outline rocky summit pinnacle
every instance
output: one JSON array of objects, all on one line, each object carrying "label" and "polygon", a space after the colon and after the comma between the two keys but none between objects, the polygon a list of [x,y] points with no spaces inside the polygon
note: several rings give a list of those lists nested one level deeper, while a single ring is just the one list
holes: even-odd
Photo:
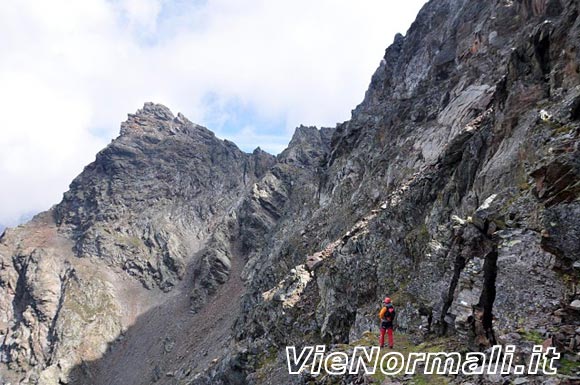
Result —
[{"label": "rocky summit pinnacle", "polygon": [[[477,384],[516,383],[567,385],[577,383],[579,372],[577,352],[580,347],[580,147],[580,17],[578,0],[469,1],[465,0],[432,0],[426,4],[405,36],[398,35],[385,52],[361,104],[354,109],[350,120],[334,128],[298,127],[287,148],[275,157],[257,148],[250,154],[159,104],[148,103],[121,125],[121,132],[71,184],[60,203],[16,229],[7,229],[0,239],[0,380],[12,384],[137,384],[359,384],[372,382]],[[332,351],[347,353],[356,345],[371,346],[378,343],[378,306],[388,294],[397,309],[394,349],[404,355],[422,350],[490,352],[494,344],[515,345],[525,360],[536,343],[561,352],[557,376],[505,374],[474,377],[417,375],[386,378],[361,374],[331,377],[306,370],[297,376],[288,373],[285,346],[326,345]]]},{"label": "rocky summit pinnacle", "polygon": [[121,124],[120,136],[131,135],[173,135],[179,132],[186,132],[190,133],[196,130],[204,131],[208,134],[213,135],[210,131],[203,127],[189,121],[183,114],[179,113],[174,117],[173,113],[164,105],[147,102],[142,109],[140,109],[134,114],[129,114],[127,120]]}]

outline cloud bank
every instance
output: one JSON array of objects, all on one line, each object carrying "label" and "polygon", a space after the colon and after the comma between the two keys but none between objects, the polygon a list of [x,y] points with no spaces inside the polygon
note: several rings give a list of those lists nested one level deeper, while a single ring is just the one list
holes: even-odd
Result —
[{"label": "cloud bank", "polygon": [[294,127],[300,124],[330,126],[349,118],[351,109],[362,100],[371,76],[395,33],[406,31],[424,0],[397,2],[390,0],[297,0],[287,1],[247,0],[242,2],[233,0],[89,0],[77,1],[5,0],[0,3],[0,176],[0,224],[13,225],[29,214],[47,209],[59,200],[70,182],[118,132],[120,122],[148,101],[158,102],[215,131],[218,136],[232,140],[247,152],[258,146],[273,153],[280,152],[288,142]]}]

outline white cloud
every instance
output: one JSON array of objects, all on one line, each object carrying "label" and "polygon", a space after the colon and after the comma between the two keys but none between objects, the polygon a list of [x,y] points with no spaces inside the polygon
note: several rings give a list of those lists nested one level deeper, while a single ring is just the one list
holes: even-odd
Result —
[{"label": "white cloud", "polygon": [[157,26],[157,19],[162,8],[162,2],[158,0],[121,0],[117,9],[123,17],[125,17],[130,27],[138,32],[142,30],[146,33],[154,33]]},{"label": "white cloud", "polygon": [[[247,150],[259,146],[278,153],[298,124],[331,126],[349,118],[350,112],[362,99],[371,75],[396,32],[405,32],[424,0],[397,2],[385,0],[303,0],[283,1],[249,0],[243,2],[232,0],[185,1],[181,0],[88,0],[80,1],[5,0],[0,3],[0,158],[0,223],[14,224],[25,213],[44,210],[58,201],[70,182],[106,143],[117,135],[120,121],[147,101],[162,103],[234,141]],[[283,130],[273,133],[255,123],[243,122],[237,131],[226,125],[228,111],[221,110],[221,118],[206,102],[210,94],[226,107],[232,99],[250,110],[260,122],[281,120]]]}]

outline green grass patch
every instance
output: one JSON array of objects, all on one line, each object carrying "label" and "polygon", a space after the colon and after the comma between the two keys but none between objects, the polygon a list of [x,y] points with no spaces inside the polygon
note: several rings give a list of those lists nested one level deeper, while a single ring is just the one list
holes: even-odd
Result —
[{"label": "green grass patch", "polygon": [[543,344],[543,343],[545,339],[539,332],[519,329],[517,332],[520,334],[525,341],[533,342],[535,344],[539,345]]},{"label": "green grass patch", "polygon": [[258,358],[257,369],[261,369],[265,367],[273,365],[275,363],[277,356],[277,351],[276,347],[271,347],[270,349],[263,353],[258,356]]},{"label": "green grass patch", "polygon": [[558,360],[558,367],[557,371],[559,374],[568,375],[576,375],[580,368],[580,362],[576,362],[569,359],[564,356],[564,357]]},{"label": "green grass patch", "polygon": [[[452,343],[450,339],[444,337],[431,339],[420,344],[416,344],[411,341],[408,335],[395,332],[394,340],[395,344],[394,349],[382,348],[378,361],[380,363],[383,356],[391,352],[397,352],[401,353],[407,362],[409,358],[409,354],[423,352],[427,353],[431,352],[454,351],[449,349]],[[429,384],[442,385],[446,384],[450,381],[443,376],[433,374],[429,375],[420,372],[412,376],[410,383],[417,385]],[[361,339],[345,346],[346,350],[355,346],[377,346],[379,336],[379,332],[366,332]],[[377,367],[376,373],[371,376],[374,381],[381,383],[388,377],[394,380],[405,376],[404,369],[397,376],[387,376]],[[418,368],[418,371],[423,370]]]}]

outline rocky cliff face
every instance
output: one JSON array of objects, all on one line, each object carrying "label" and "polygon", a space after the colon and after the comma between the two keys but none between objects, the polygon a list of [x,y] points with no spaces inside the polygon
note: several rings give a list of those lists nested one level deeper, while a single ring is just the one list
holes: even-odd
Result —
[{"label": "rocky cliff face", "polygon": [[[526,352],[534,341],[554,345],[565,355],[564,375],[578,375],[577,352],[580,348],[580,200],[579,132],[580,128],[580,4],[570,0],[471,1],[432,0],[423,8],[406,36],[397,36],[374,75],[363,102],[353,111],[352,119],[330,130],[299,126],[287,149],[275,158],[257,149],[251,155],[159,105],[149,104],[122,124],[121,134],[76,178],[60,204],[21,227],[7,230],[0,240],[1,376],[12,383],[171,384],[360,383],[370,379],[288,376],[283,347],[325,342],[337,349],[365,340],[374,329],[378,302],[388,293],[397,305],[399,331],[414,344],[436,340],[458,347],[483,350],[497,343],[515,343]],[[548,381],[570,383],[572,377],[559,376]],[[506,378],[478,378],[483,382],[510,381]],[[548,379],[539,377],[527,380],[540,383]]]}]

